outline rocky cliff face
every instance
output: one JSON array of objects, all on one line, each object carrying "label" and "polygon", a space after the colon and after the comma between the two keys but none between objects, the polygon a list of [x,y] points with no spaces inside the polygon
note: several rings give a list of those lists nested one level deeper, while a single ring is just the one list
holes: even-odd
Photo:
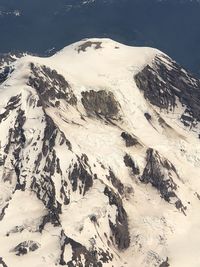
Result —
[{"label": "rocky cliff face", "polygon": [[[200,224],[199,217],[194,215],[199,205],[200,184],[198,176],[200,166],[199,149],[199,99],[200,81],[194,78],[169,58],[159,51],[148,48],[130,48],[108,39],[83,41],[65,48],[51,58],[40,58],[28,56],[6,62],[7,71],[1,69],[0,102],[0,242],[0,266],[44,266],[95,267],[112,266],[116,267],[165,266],[198,266],[198,251],[194,248],[192,254],[188,251],[180,256],[178,246],[182,245],[183,250],[187,249],[189,231]],[[190,247],[196,246],[200,241],[196,234],[191,238]]]}]

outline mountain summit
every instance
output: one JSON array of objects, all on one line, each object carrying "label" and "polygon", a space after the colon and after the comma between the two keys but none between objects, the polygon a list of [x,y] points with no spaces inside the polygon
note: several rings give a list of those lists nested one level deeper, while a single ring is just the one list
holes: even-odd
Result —
[{"label": "mountain summit", "polygon": [[198,212],[200,205],[200,149],[199,145],[200,127],[200,82],[165,54],[153,48],[129,47],[108,39],[87,39],[66,47],[62,50],[49,58],[42,58],[26,55],[2,57],[0,63],[0,255],[0,267],[50,267],[57,266],[80,267],[169,267],[199,267],[200,263],[199,251],[200,241],[200,219]]}]

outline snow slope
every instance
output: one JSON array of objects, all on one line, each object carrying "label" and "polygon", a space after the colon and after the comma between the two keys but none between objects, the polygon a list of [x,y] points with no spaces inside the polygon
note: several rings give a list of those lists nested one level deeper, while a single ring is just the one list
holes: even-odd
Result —
[{"label": "snow slope", "polygon": [[200,82],[160,51],[150,48],[129,47],[108,39],[87,39],[66,47],[51,57],[42,58],[26,55],[1,67],[0,78],[0,251],[0,267],[47,266],[70,266],[149,267],[153,266],[200,267],[199,247],[200,243],[199,233],[200,219],[198,212],[200,201],[200,185],[199,176],[200,162],[199,131],[200,109]]}]

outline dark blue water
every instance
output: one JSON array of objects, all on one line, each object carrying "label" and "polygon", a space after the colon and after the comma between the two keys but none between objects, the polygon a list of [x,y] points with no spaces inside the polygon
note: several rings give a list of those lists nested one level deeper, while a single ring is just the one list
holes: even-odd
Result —
[{"label": "dark blue water", "polygon": [[[71,43],[87,37],[108,37],[130,45],[152,46],[160,49],[171,56],[184,66],[199,75],[200,73],[200,5],[197,1],[181,0],[165,0],[161,1],[155,0],[98,0],[94,3],[87,5],[82,5],[80,0],[0,0],[0,10],[2,14],[0,17],[0,52],[18,51],[19,52],[26,51],[42,55],[47,54],[47,50],[54,47],[57,50]],[[16,10],[20,10],[21,15],[17,16],[10,14]]]}]

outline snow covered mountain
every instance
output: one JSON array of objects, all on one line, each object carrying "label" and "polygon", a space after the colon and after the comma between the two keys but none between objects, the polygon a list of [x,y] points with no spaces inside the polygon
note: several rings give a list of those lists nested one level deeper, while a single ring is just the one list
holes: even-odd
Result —
[{"label": "snow covered mountain", "polygon": [[199,249],[200,245],[200,218],[198,212],[200,205],[200,149],[199,144],[200,126],[200,82],[170,58],[158,50],[150,48],[129,47],[108,39],[87,39],[66,47],[62,50],[49,58],[40,58],[27,55],[9,56],[0,60],[0,242],[0,267],[51,267],[55,266],[84,267],[168,267],[200,267]]}]

